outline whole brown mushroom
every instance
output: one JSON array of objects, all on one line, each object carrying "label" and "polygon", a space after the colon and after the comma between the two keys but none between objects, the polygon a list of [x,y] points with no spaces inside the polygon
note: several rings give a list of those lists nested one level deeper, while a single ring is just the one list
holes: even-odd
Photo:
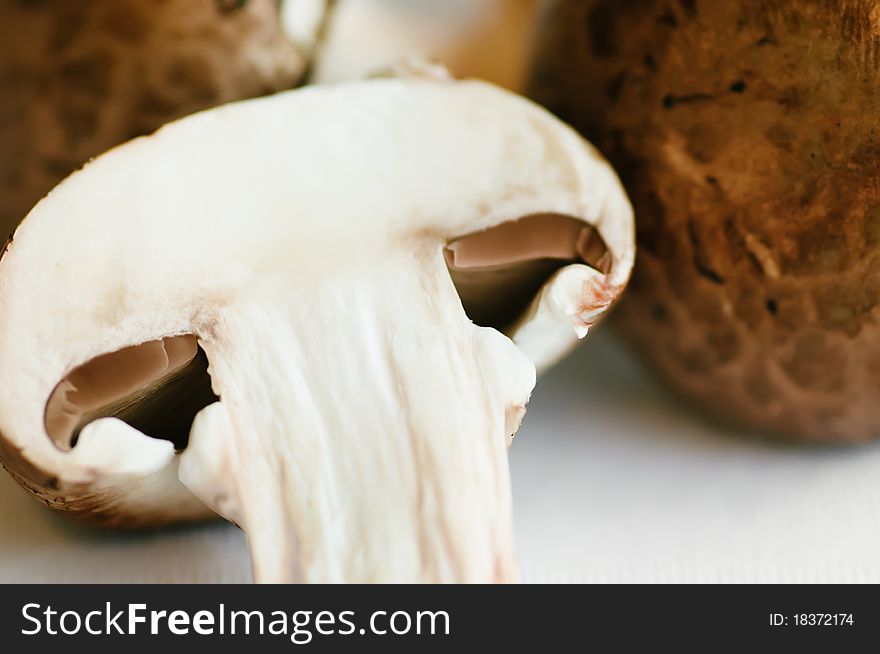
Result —
[{"label": "whole brown mushroom", "polygon": [[304,70],[303,59],[280,27],[278,0],[51,0],[0,0],[0,229],[4,237],[10,233],[33,205],[62,179],[91,158],[128,139],[151,132],[172,119],[226,102],[270,93],[295,85]]},{"label": "whole brown mushroom", "polygon": [[870,0],[679,0],[579,0],[562,2],[544,42],[549,54],[537,72],[535,95],[597,143],[620,170],[635,205],[640,255],[629,296],[619,308],[618,323],[654,364],[686,395],[764,434],[773,433],[809,440],[863,441],[880,435],[880,414],[875,399],[880,383],[880,129],[877,118],[880,113],[880,4]]}]

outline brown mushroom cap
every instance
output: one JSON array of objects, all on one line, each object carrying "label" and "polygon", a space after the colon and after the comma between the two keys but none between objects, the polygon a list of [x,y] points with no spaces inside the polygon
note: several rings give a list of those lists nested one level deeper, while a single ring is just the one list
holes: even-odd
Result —
[{"label": "brown mushroom cap", "polygon": [[176,118],[226,102],[266,94],[294,86],[303,71],[303,61],[279,26],[277,0],[233,2],[226,0],[54,0],[50,2],[2,0],[0,8],[0,234],[8,235],[36,202],[67,175],[93,157],[115,145],[151,131]]},{"label": "brown mushroom cap", "polygon": [[619,2],[607,0],[564,1],[544,44],[550,56],[537,73],[535,95],[599,145],[621,173],[636,208],[640,256],[628,296],[622,303],[618,322],[648,358],[687,396],[757,430],[813,440],[866,440],[880,435],[880,418],[875,397],[880,381],[880,192],[877,181],[880,164],[878,57],[880,50],[880,10],[873,0],[831,0],[823,2],[727,0]]}]

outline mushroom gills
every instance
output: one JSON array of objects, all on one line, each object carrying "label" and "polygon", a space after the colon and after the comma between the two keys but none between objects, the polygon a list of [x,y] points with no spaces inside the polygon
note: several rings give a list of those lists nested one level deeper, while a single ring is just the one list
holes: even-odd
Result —
[{"label": "mushroom gills", "polygon": [[558,214],[537,214],[464,236],[449,243],[445,251],[446,262],[466,314],[477,325],[494,328],[506,333],[525,312],[540,290],[555,272],[570,264],[583,263],[607,275],[611,267],[611,253],[595,226],[572,217]]},{"label": "mushroom gills", "polygon": [[46,431],[58,448],[68,450],[74,447],[83,428],[95,420],[105,417],[116,417],[143,433],[152,437],[171,441],[178,450],[185,448],[194,417],[200,410],[218,399],[211,389],[207,358],[194,335],[181,335],[148,342],[97,357],[73,370],[56,386],[47,403],[45,413]]}]

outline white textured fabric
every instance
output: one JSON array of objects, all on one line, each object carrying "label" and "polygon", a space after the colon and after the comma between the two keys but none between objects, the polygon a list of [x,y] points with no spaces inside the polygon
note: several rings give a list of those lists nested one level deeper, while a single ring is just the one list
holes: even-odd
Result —
[{"label": "white textured fabric", "polygon": [[[515,501],[516,537],[525,582],[880,582],[880,562],[875,552],[880,539],[880,446],[818,449],[765,443],[704,422],[663,392],[606,333],[599,333],[562,365],[540,380],[526,419],[511,451]],[[145,534],[115,534],[88,530],[46,510],[21,491],[5,473],[0,473],[0,582],[242,582],[251,579],[244,537],[232,526],[216,524]]]}]

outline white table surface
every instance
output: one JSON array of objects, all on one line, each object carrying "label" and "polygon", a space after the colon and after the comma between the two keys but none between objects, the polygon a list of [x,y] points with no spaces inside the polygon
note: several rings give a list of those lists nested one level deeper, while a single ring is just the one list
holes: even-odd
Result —
[{"label": "white table surface", "polygon": [[[704,422],[667,395],[613,339],[606,328],[595,335],[570,358],[538,382],[525,422],[511,449],[517,544],[524,582],[880,582],[880,446],[821,450],[764,443]],[[241,582],[251,580],[244,537],[234,527],[220,523],[135,535],[110,534],[86,529],[42,508],[0,470],[0,582]]]}]

